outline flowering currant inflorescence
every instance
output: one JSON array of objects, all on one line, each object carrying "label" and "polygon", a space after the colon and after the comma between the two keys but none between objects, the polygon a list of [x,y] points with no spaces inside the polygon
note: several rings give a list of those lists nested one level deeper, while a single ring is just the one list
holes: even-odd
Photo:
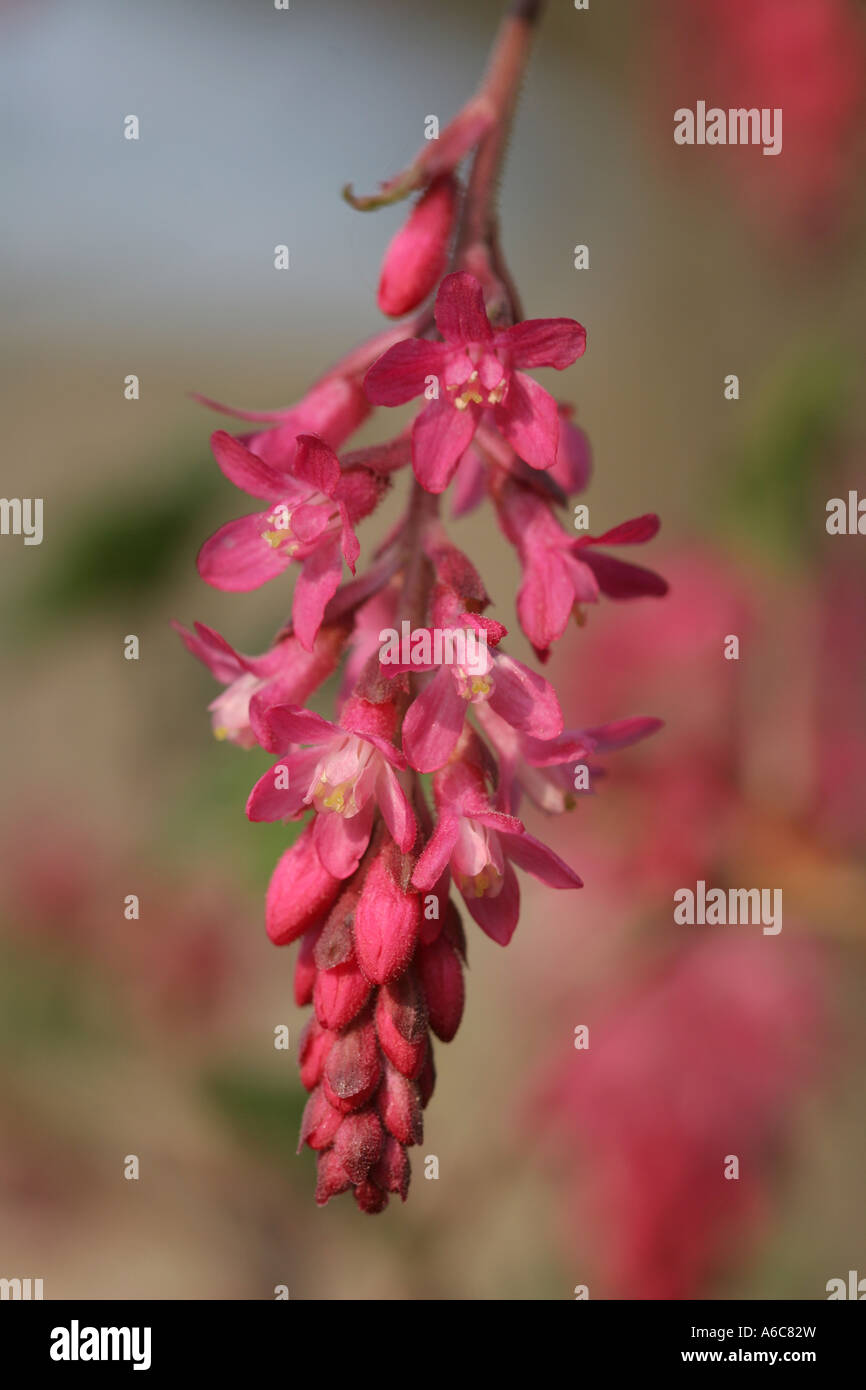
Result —
[{"label": "flowering currant inflorescence", "polygon": [[[299,940],[294,997],[314,1010],[300,1045],[301,1078],[309,1093],[300,1139],[318,1153],[317,1202],[351,1189],[361,1210],[375,1213],[409,1186],[408,1148],[422,1140],[422,1114],[435,1085],[432,1036],[451,1041],[463,1013],[466,942],[452,884],[481,930],[506,945],[519,921],[517,867],[557,890],[580,887],[579,875],[525,828],[518,814],[523,793],[548,812],[573,805],[574,765],[647,735],[659,721],[638,719],[567,733],[552,685],[504,650],[505,626],[484,614],[491,601],[474,565],[449,539],[439,516],[440,496],[454,481],[454,509],[466,513],[488,494],[523,566],[518,618],[542,660],[580,604],[665,590],[656,574],[605,555],[595,547],[645,541],[658,529],[655,516],[628,522],[598,538],[568,536],[555,513],[589,478],[589,448],[570,416],[528,373],[538,367],[566,368],[583,354],[587,335],[572,318],[525,320],[504,264],[491,205],[499,162],[538,4],[517,4],[506,18],[482,89],[450,126],[376,196],[349,201],[367,209],[419,191],[421,198],[386,253],[378,295],[383,312],[414,316],[351,352],[290,409],[268,413],[229,411],[257,426],[239,437],[217,430],[212,451],[226,476],[265,508],[223,526],[201,549],[200,575],[220,590],[250,591],[297,565],[291,618],[264,656],[244,656],[210,628],[179,629],[188,647],[226,688],[211,705],[215,734],[248,748],[258,744],[278,759],[250,792],[246,813],[254,821],[311,819],[277,864],[266,898],[266,931],[277,946]],[[408,661],[380,662],[381,632],[408,621],[415,638],[443,630],[483,637],[477,665],[435,664],[424,639]],[[362,573],[356,525],[374,510],[398,472],[410,465],[415,475],[404,516]],[[417,397],[425,400],[410,429],[385,443],[346,452],[343,445],[376,406],[397,406]],[[303,707],[345,657],[335,721]],[[461,190],[456,170],[474,154],[467,188]]]}]

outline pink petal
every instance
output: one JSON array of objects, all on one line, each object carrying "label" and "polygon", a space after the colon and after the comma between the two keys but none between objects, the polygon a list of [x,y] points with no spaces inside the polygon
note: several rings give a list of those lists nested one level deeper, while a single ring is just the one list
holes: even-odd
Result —
[{"label": "pink petal", "polygon": [[441,398],[430,402],[416,419],[412,430],[412,458],[415,475],[428,492],[441,494],[447,487],[462,456],[472,440],[480,417],[480,409],[472,404],[465,411],[458,410],[449,398]]},{"label": "pink petal", "polygon": [[504,946],[508,944],[518,923],[520,903],[520,890],[513,868],[506,862],[501,890],[496,897],[472,897],[464,894],[464,900],[473,919],[491,939]]},{"label": "pink petal", "polygon": [[514,372],[511,377],[505,403],[494,408],[494,417],[498,428],[522,459],[533,468],[548,469],[555,463],[559,439],[559,419],[555,400],[534,380],[520,372]]},{"label": "pink petal", "polygon": [[[293,817],[301,813],[307,806],[305,799],[317,761],[316,755],[306,752],[301,754],[288,754],[275,764],[256,782],[249,795],[246,807],[247,818],[254,822],[271,822]],[[276,786],[278,775],[283,782],[287,772],[289,786],[285,788]]]},{"label": "pink petal", "polygon": [[451,670],[443,666],[433,679],[413,702],[406,714],[403,726],[403,747],[410,764],[419,772],[432,772],[444,766],[453,751],[463,727],[466,713],[466,703],[458,692]]},{"label": "pink petal", "polygon": [[293,744],[319,745],[330,741],[340,735],[339,727],[316,713],[294,704],[273,705],[268,711],[263,722],[268,732],[273,749],[284,749]]},{"label": "pink petal", "polygon": [[470,445],[459,462],[455,476],[455,483],[452,501],[452,514],[456,519],[467,514],[476,508],[484,498],[486,474],[483,462],[477,449]]},{"label": "pink petal", "polygon": [[314,843],[323,867],[336,878],[347,879],[355,872],[369,842],[375,808],[372,798],[354,817],[344,817],[334,812],[318,813],[314,822]]},{"label": "pink petal", "polygon": [[340,465],[336,454],[324,441],[313,435],[302,434],[297,437],[297,449],[294,466],[294,476],[308,483],[311,487],[328,496],[332,496],[340,479]]},{"label": "pink petal", "polygon": [[508,360],[516,366],[526,368],[543,367],[547,366],[562,370],[583,355],[586,345],[586,331],[580,324],[568,318],[526,320],[497,333],[495,340],[496,348],[504,350],[508,355]]},{"label": "pink petal", "polygon": [[300,643],[307,651],[311,651],[323,619],[325,607],[339,586],[342,570],[342,562],[339,539],[333,539],[322,544],[304,561],[296,583],[293,601],[293,617],[294,629]]},{"label": "pink petal", "polygon": [[237,487],[253,496],[267,500],[277,501],[284,497],[286,489],[286,477],[248,449],[237,439],[224,431],[215,431],[211,437],[211,448],[224,475]]},{"label": "pink petal", "polygon": [[663,597],[668,591],[668,584],[662,577],[650,570],[588,549],[581,556],[581,560],[590,567],[601,591],[609,597],[615,599],[625,599],[647,596]]},{"label": "pink petal", "polygon": [[517,610],[521,626],[536,650],[546,651],[564,632],[574,606],[575,588],[568,564],[556,549],[545,549],[533,554],[526,567],[517,600]]},{"label": "pink petal", "polygon": [[541,739],[554,738],[563,731],[563,717],[557,697],[550,683],[513,658],[498,653],[495,660],[494,687],[489,702],[494,711],[512,726]]},{"label": "pink petal", "polygon": [[664,721],[650,717],[631,717],[600,725],[583,731],[594,742],[593,752],[604,752],[616,750],[634,744],[664,727]]},{"label": "pink petal", "polygon": [[405,854],[414,846],[416,835],[416,826],[415,819],[407,798],[392,768],[386,763],[382,763],[376,782],[376,797],[389,831],[396,844]]},{"label": "pink petal", "polygon": [[368,399],[375,405],[394,406],[403,404],[424,392],[428,376],[440,377],[447,354],[445,345],[415,338],[401,341],[386,351],[369,369],[364,380],[364,386]]},{"label": "pink petal", "polygon": [[290,563],[289,558],[271,546],[263,537],[263,532],[270,529],[266,513],[256,513],[228,522],[206,541],[200,550],[197,561],[199,573],[203,579],[217,589],[230,592],[246,592],[257,588],[282,573]]},{"label": "pink petal", "polygon": [[223,683],[229,683],[249,669],[247,662],[230,645],[219,633],[203,624],[195,623],[195,633],[191,632],[178,622],[172,619],[171,625],[180,636],[189,651],[208,668],[215,678]]},{"label": "pink petal", "polygon": [[455,272],[445,277],[440,285],[435,304],[435,317],[438,330],[447,341],[456,345],[485,342],[491,339],[492,332],[485,307],[482,288],[476,277],[464,272]]},{"label": "pink petal", "polygon": [[580,540],[582,545],[594,545],[633,544],[642,543],[654,538],[660,528],[660,518],[655,514],[644,514],[636,518],[633,518],[612,528],[599,537],[585,537]]},{"label": "pink petal", "polygon": [[431,890],[442,876],[449,862],[460,831],[460,816],[444,810],[440,815],[437,825],[426,847],[420,855],[411,880],[414,887],[423,892]]},{"label": "pink petal", "polygon": [[519,867],[549,886],[558,889],[569,889],[583,886],[582,880],[559,856],[532,835],[527,832],[522,835],[502,834],[503,844],[508,857]]}]

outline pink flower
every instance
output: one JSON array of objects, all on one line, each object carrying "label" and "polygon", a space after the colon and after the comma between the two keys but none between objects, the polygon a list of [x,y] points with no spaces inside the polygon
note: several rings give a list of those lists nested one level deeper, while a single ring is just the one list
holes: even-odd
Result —
[{"label": "pink flower", "polygon": [[[462,627],[451,629],[453,633],[485,634],[486,644],[478,643],[476,659],[470,668],[455,662],[438,666],[417,661],[405,666],[397,662],[386,669],[395,673],[406,669],[437,672],[408,710],[403,725],[403,746],[410,765],[420,772],[431,772],[443,767],[450,757],[460,737],[469,705],[488,704],[508,725],[542,739],[554,737],[562,731],[562,713],[555,692],[549,683],[516,659],[494,650],[507,631],[500,623],[465,612],[461,617]],[[433,642],[433,630],[421,629],[415,635],[427,633]]]},{"label": "pink flower", "polygon": [[517,608],[521,626],[538,653],[545,656],[553,642],[561,638],[575,605],[597,602],[601,592],[614,600],[667,594],[667,582],[654,572],[597,551],[598,546],[640,544],[653,538],[659,530],[659,518],[651,513],[623,523],[596,537],[587,535],[569,536],[560,526],[546,500],[522,484],[506,478],[496,493],[501,527],[517,549],[523,568],[523,581],[518,594]]},{"label": "pink flower", "polygon": [[272,705],[304,702],[336,668],[345,639],[346,628],[335,625],[320,631],[310,651],[306,651],[295,636],[282,637],[264,656],[252,657],[239,653],[215,630],[197,622],[193,633],[174,621],[173,626],[191,653],[199,659],[226,688],[210,704],[214,734],[217,739],[226,739],[248,749],[256,746],[257,736],[255,730],[257,723]]},{"label": "pink flower", "polygon": [[336,373],[317,382],[302,399],[291,407],[269,411],[254,411],[234,408],[197,394],[194,398],[218,412],[249,421],[272,423],[272,427],[241,436],[239,442],[266,463],[283,472],[290,472],[294,460],[298,436],[309,434],[318,436],[334,449],[338,448],[363,422],[370,412],[370,405],[358,380]]},{"label": "pink flower", "polygon": [[396,843],[404,852],[412,848],[416,833],[415,818],[394,770],[405,768],[406,760],[390,740],[397,722],[394,705],[376,705],[354,697],[345,704],[338,725],[293,704],[272,708],[263,719],[267,732],[265,747],[283,754],[280,761],[255,784],[247,803],[247,816],[254,822],[300,817],[311,804],[316,810],[312,837],[322,865],[337,878],[346,879],[356,870],[370,838],[375,811],[379,809]]},{"label": "pink flower", "polygon": [[[622,1299],[690,1300],[708,1295],[708,1281],[743,1248],[743,1240],[762,1220],[771,1194],[782,1147],[824,1047],[826,1020],[818,973],[823,961],[817,952],[798,943],[784,955],[767,951],[762,941],[727,936],[709,938],[687,949],[618,1002],[594,1030],[591,1048],[553,1065],[542,1102],[534,1101],[535,1120],[556,1134],[556,1153],[565,1163],[565,1180],[573,1184],[577,1147],[585,1148],[590,1180],[575,1198],[575,1226],[585,1241],[587,1221],[595,1221],[603,1237],[598,1244],[607,1296]],[[739,1179],[726,1181],[725,1167],[729,1154],[739,1158]]]},{"label": "pink flower", "polygon": [[354,468],[341,473],[339,460],[327,444],[312,435],[299,435],[291,472],[280,472],[225,432],[217,431],[212,438],[213,449],[222,470],[231,481],[252,495],[265,498],[273,503],[270,509],[225,524],[205,543],[198,556],[200,576],[216,588],[235,592],[252,590],[281,574],[294,559],[301,564],[293,605],[294,629],[303,647],[310,652],[327,604],[340,583],[343,558],[353,571],[360,549],[352,524],[374,509],[384,490],[385,480],[366,469]]},{"label": "pink flower", "polygon": [[448,249],[456,215],[458,194],[456,181],[449,174],[432,183],[412,211],[407,221],[390,243],[383,262],[378,291],[378,305],[384,314],[395,317],[408,313],[430,294],[446,269]]},{"label": "pink flower", "polygon": [[467,760],[452,762],[434,777],[434,794],[440,818],[430,840],[420,856],[411,881],[421,892],[429,892],[448,866],[474,920],[494,940],[505,946],[516,928],[519,914],[519,887],[511,862],[557,890],[582,886],[582,880],[558,856],[525,830],[521,821],[494,809],[487,793],[482,772],[475,764]]},{"label": "pink flower", "polygon": [[564,732],[557,737],[542,739],[516,730],[499,717],[490,706],[478,710],[479,723],[498,754],[499,769],[498,800],[501,808],[515,814],[519,808],[521,792],[525,792],[538,808],[549,813],[560,813],[573,808],[576,803],[575,773],[578,765],[585,765],[592,781],[603,773],[591,761],[596,754],[618,750],[642,740],[663,727],[663,720],[647,717],[633,717],[615,721],[589,729]]},{"label": "pink flower", "polygon": [[494,332],[487,315],[481,284],[468,273],[458,272],[444,277],[435,304],[436,325],[445,342],[409,338],[388,349],[367,372],[364,386],[372,403],[394,407],[426,392],[434,381],[439,394],[422,411],[414,423],[412,437],[413,465],[417,478],[429,492],[444,492],[482,420],[487,414],[523,460],[535,468],[547,469],[555,463],[559,438],[559,419],[555,400],[519,368],[547,366],[562,370],[583,354],[587,335],[581,325],[570,319],[528,320]]}]

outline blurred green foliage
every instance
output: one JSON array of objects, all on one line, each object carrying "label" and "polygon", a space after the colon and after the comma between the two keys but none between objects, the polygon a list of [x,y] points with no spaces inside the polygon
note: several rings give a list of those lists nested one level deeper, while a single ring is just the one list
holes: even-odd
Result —
[{"label": "blurred green foliage", "polygon": [[776,370],[752,409],[737,456],[726,465],[727,477],[722,486],[724,524],[727,530],[783,563],[802,563],[824,539],[825,501],[832,493],[837,449],[843,434],[854,382],[852,364],[838,352],[812,349],[786,359]]}]

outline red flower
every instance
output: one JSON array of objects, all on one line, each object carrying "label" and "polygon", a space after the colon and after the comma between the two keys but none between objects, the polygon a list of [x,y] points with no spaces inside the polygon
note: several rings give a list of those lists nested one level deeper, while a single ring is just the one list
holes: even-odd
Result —
[{"label": "red flower", "polygon": [[535,468],[548,469],[556,462],[559,439],[559,417],[555,400],[520,368],[547,366],[562,370],[581,356],[586,348],[586,332],[576,321],[566,318],[529,320],[495,332],[485,310],[482,287],[472,275],[460,272],[444,277],[435,304],[436,325],[444,341],[439,343],[418,338],[401,341],[385,352],[367,372],[364,385],[371,403],[395,407],[431,390],[437,392],[415,421],[412,436],[412,459],[416,477],[429,492],[443,492],[486,413],[522,459]]}]

